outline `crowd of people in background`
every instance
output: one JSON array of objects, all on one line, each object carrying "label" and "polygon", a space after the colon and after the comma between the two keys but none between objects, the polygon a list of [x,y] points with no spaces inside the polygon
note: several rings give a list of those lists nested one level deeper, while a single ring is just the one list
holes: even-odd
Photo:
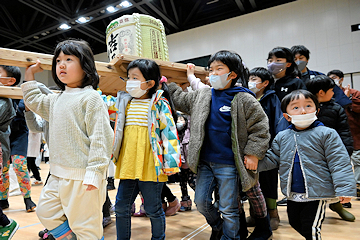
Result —
[{"label": "crowd of people in background", "polygon": [[[238,239],[258,240],[271,239],[273,231],[279,229],[278,206],[286,205],[290,225],[306,239],[321,239],[321,226],[324,219],[326,204],[345,221],[355,221],[355,216],[344,208],[351,208],[350,198],[360,196],[360,91],[343,85],[344,75],[343,71],[330,69],[326,75],[309,69],[310,51],[304,46],[276,47],[267,54],[267,66],[248,69],[240,55],[234,52],[223,50],[211,55],[207,67],[210,76],[206,79],[196,78],[194,64],[187,64],[188,83],[167,83],[155,61],[147,59],[136,59],[127,66],[126,91],[119,91],[117,97],[103,95],[98,86],[99,80],[90,46],[82,40],[67,40],[57,44],[52,63],[52,76],[60,92],[55,94],[44,85],[35,81],[35,74],[42,71],[40,60],[26,69],[24,80],[21,86],[24,96],[23,100],[0,98],[0,162],[1,166],[0,191],[0,234],[7,234],[9,240],[20,226],[15,221],[7,217],[2,210],[9,208],[9,169],[12,164],[17,177],[27,212],[35,212],[46,229],[38,234],[43,239],[104,239],[103,232],[112,221],[110,215],[116,213],[116,239],[131,239],[131,217],[148,217],[151,222],[151,239],[165,239],[166,217],[191,210],[193,202],[211,227],[211,240]],[[0,83],[6,87],[20,84],[21,74],[18,67],[0,66]],[[50,171],[44,183],[35,161],[41,152],[47,153],[42,157],[50,164]],[[31,199],[31,185],[43,187],[37,206]],[[171,191],[166,182],[179,182],[181,191],[180,201]],[[110,199],[107,191],[117,189],[116,199]],[[137,211],[134,201],[140,195],[142,202]],[[196,192],[192,201],[188,192],[188,186]],[[244,201],[249,201],[249,215],[243,208]],[[279,184],[284,198],[277,202]],[[115,186],[114,179],[120,179],[119,185]],[[246,227],[255,227],[251,234]],[[34,178],[31,184],[29,170]]]}]

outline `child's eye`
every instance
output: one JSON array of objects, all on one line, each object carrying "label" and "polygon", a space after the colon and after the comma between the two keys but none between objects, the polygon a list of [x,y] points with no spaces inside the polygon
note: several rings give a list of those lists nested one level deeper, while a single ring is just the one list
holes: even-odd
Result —
[{"label": "child's eye", "polygon": [[72,59],[71,58],[67,58],[67,61],[71,61]]},{"label": "child's eye", "polygon": [[310,104],[305,107],[312,107]]},{"label": "child's eye", "polygon": [[61,61],[58,59],[56,59],[56,63],[59,63]]},{"label": "child's eye", "polygon": [[297,107],[292,108],[295,110],[296,110],[299,108]]}]

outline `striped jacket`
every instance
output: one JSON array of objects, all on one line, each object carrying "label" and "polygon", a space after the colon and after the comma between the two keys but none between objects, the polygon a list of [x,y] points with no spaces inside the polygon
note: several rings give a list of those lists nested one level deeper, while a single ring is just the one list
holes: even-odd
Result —
[{"label": "striped jacket", "polygon": [[[151,145],[155,163],[155,168],[157,176],[166,173],[175,173],[179,172],[180,166],[180,144],[177,131],[168,101],[166,98],[162,97],[163,91],[159,89],[152,97],[148,113],[148,122],[149,138]],[[116,164],[119,156],[122,143],[125,125],[125,111],[127,105],[132,98],[130,94],[122,91],[119,91],[117,95],[117,99],[115,107],[118,109],[116,118],[115,137],[113,147],[113,159]]]}]

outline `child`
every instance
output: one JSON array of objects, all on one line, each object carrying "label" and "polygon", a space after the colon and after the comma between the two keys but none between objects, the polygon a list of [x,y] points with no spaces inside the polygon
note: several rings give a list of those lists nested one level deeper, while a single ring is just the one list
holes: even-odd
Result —
[{"label": "child", "polygon": [[[311,79],[309,79],[306,85],[308,89],[312,94],[316,96],[320,105],[320,109],[317,115],[318,118],[325,126],[336,130],[340,137],[348,152],[349,156],[351,156],[353,149],[353,141],[350,130],[345,111],[340,105],[335,102],[332,98],[334,94],[333,90],[335,83],[332,79],[325,75],[318,75]],[[344,209],[340,202],[329,204],[329,208],[339,214],[341,218],[347,221],[354,221],[355,219],[354,215],[353,215]],[[349,206],[351,207],[350,203],[348,203],[344,206]]]},{"label": "child", "polygon": [[[0,101],[0,173],[2,172],[3,168],[4,160],[6,163],[9,158],[10,160],[10,138],[9,140],[10,132],[10,124],[12,120],[15,116],[15,111],[12,105],[12,100],[8,98],[2,98],[1,96]],[[11,239],[19,227],[19,225],[13,220],[8,218],[3,212],[0,207],[0,235],[9,236],[9,238],[3,238],[6,239]],[[9,77],[4,77],[0,76],[0,85],[7,85]],[[4,175],[0,174],[0,178],[2,182],[2,176]]]},{"label": "child", "polygon": [[[11,239],[15,233],[18,229],[19,228],[19,224],[15,221],[11,219],[8,218],[3,212],[1,208],[0,209],[0,235],[1,239]],[[6,153],[6,150],[3,151],[1,141],[0,142],[0,172],[2,169],[3,157],[3,153]],[[0,98],[0,103],[1,101],[4,98]],[[1,132],[0,134],[1,136]],[[0,176],[1,178],[1,174]]]},{"label": "child", "polygon": [[118,113],[115,131],[115,138],[113,148],[113,156],[116,166],[115,178],[120,178],[115,207],[116,219],[117,239],[130,239],[131,233],[131,207],[140,190],[144,200],[144,205],[147,216],[151,219],[152,233],[152,239],[165,239],[165,215],[162,207],[161,194],[164,184],[167,180],[167,176],[179,172],[180,158],[180,147],[174,117],[175,112],[170,107],[166,83],[161,84],[164,90],[157,90],[161,78],[159,66],[153,60],[137,59],[129,64],[127,69],[128,79],[126,83],[126,89],[128,93],[119,91],[116,106]]},{"label": "child", "polygon": [[[106,194],[106,174],[110,159],[113,134],[109,121],[107,109],[99,94],[95,90],[99,81],[92,52],[88,44],[81,40],[66,40],[58,44],[55,50],[52,65],[52,73],[55,83],[61,88],[62,92],[48,95],[41,93],[35,81],[26,82],[21,86],[23,91],[26,104],[28,108],[49,122],[50,176],[41,193],[37,215],[42,223],[53,235],[57,239],[103,239],[102,217],[101,213]],[[25,80],[34,80],[34,73],[42,71],[39,60],[35,65],[30,66],[25,73]]]},{"label": "child", "polygon": [[345,109],[347,114],[348,120],[354,143],[354,150],[351,156],[352,161],[354,168],[354,172],[357,185],[357,197],[360,197],[360,123],[359,125],[360,119],[360,91],[350,88],[350,85],[343,87],[342,85],[344,78],[344,73],[339,70],[331,70],[327,75],[335,81],[336,85],[338,85],[344,93],[352,102],[350,106]]},{"label": "child", "polygon": [[[281,109],[281,104],[274,90],[270,89],[274,83],[274,80],[270,72],[266,68],[258,67],[251,70],[248,84],[251,91],[255,93],[256,97],[260,103],[267,116],[269,121],[270,139],[269,145],[271,146],[271,143],[277,133],[285,129],[289,124],[283,116]],[[278,170],[276,169],[259,173],[259,180],[264,197],[266,201],[266,206],[270,216],[270,224],[272,230],[277,230],[280,221],[277,209],[276,203],[278,188]],[[247,219],[248,226],[255,226],[255,213],[250,204],[250,215]]]},{"label": "child", "polygon": [[267,60],[268,64],[267,67],[274,77],[275,83],[273,87],[280,101],[288,94],[293,91],[299,89],[306,89],[305,85],[299,77],[300,73],[294,59],[292,52],[288,48],[282,47],[276,47],[269,52]]},{"label": "child", "polygon": [[40,151],[42,139],[42,134],[37,132],[32,132],[30,129],[28,137],[27,163],[27,165],[30,173],[30,171],[32,172],[35,179],[32,184],[32,186],[42,185],[43,184],[38,168],[36,164],[36,159],[41,153]]},{"label": "child", "polygon": [[[324,75],[323,73],[315,71],[308,69],[307,65],[309,61],[310,57],[310,52],[305,46],[301,45],[296,45],[291,47],[291,50],[293,54],[294,58],[294,60],[298,66],[299,70],[301,71],[301,75],[299,76],[304,83],[306,84],[308,81],[316,76],[320,75]],[[334,94],[333,98],[335,98],[335,101],[343,107],[345,108],[347,106],[351,104],[351,102],[348,98],[338,86],[335,86],[333,90]]]},{"label": "child", "polygon": [[195,191],[196,183],[196,174],[192,172],[189,168],[187,161],[188,152],[190,135],[190,117],[178,111],[178,120],[176,124],[181,144],[181,159],[182,163],[181,168],[181,172],[179,173],[180,179],[180,186],[182,194],[181,207],[179,211],[182,212],[186,211],[190,211],[192,206],[192,202],[188,192],[187,184]]},{"label": "child", "polygon": [[[25,109],[24,101],[19,99],[14,99],[12,102],[15,109],[16,116],[11,123],[10,127],[11,129],[10,139],[11,159],[19,184],[21,192],[24,198],[25,208],[27,212],[33,212],[37,205],[31,200],[31,186],[30,179],[27,167],[27,159],[26,161],[28,142],[28,128],[27,128],[23,112]],[[3,166],[2,179],[1,183],[0,206],[3,210],[9,207],[8,196],[10,182],[9,181],[9,176],[10,158],[5,158]],[[0,75],[3,80],[3,85],[8,86],[15,86],[19,84],[21,77],[20,67],[0,65]]]},{"label": "child", "polygon": [[[220,51],[211,56],[208,63],[211,84],[213,88],[203,88],[196,91],[186,93],[173,82],[169,85],[174,101],[174,105],[178,110],[191,115],[191,130],[188,154],[188,163],[191,170],[197,174],[195,201],[198,209],[205,217],[212,229],[211,239],[220,239],[224,234],[225,238],[240,239],[240,229],[246,229],[246,225],[240,224],[239,219],[239,177],[243,191],[247,191],[257,183],[258,175],[246,170],[243,160],[247,159],[247,166],[256,167],[258,159],[263,158],[268,145],[269,138],[267,118],[260,105],[249,90],[241,87],[233,87],[239,78],[243,86],[247,86],[247,79],[241,57],[236,53],[225,51]],[[217,184],[219,188],[219,212],[212,203],[212,194]]]},{"label": "child", "polygon": [[352,196],[355,196],[355,186],[354,177],[350,163],[350,159],[342,142],[335,130],[324,126],[320,121],[316,121],[316,113],[319,109],[319,105],[315,96],[306,90],[297,90],[284,97],[281,104],[282,110],[286,119],[292,123],[287,129],[277,134],[272,144],[272,148],[268,150],[264,159],[259,162],[258,171],[263,171],[279,167],[281,186],[282,193],[288,197],[287,210],[290,225],[304,237],[307,239],[321,239],[321,225],[325,216],[325,209],[326,201],[338,197],[342,203],[349,202]]}]

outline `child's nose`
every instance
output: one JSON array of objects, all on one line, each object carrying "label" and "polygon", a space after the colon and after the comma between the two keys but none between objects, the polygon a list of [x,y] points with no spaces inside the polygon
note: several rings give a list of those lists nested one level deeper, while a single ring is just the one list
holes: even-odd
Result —
[{"label": "child's nose", "polygon": [[301,108],[301,114],[306,114],[306,112],[305,108]]}]

